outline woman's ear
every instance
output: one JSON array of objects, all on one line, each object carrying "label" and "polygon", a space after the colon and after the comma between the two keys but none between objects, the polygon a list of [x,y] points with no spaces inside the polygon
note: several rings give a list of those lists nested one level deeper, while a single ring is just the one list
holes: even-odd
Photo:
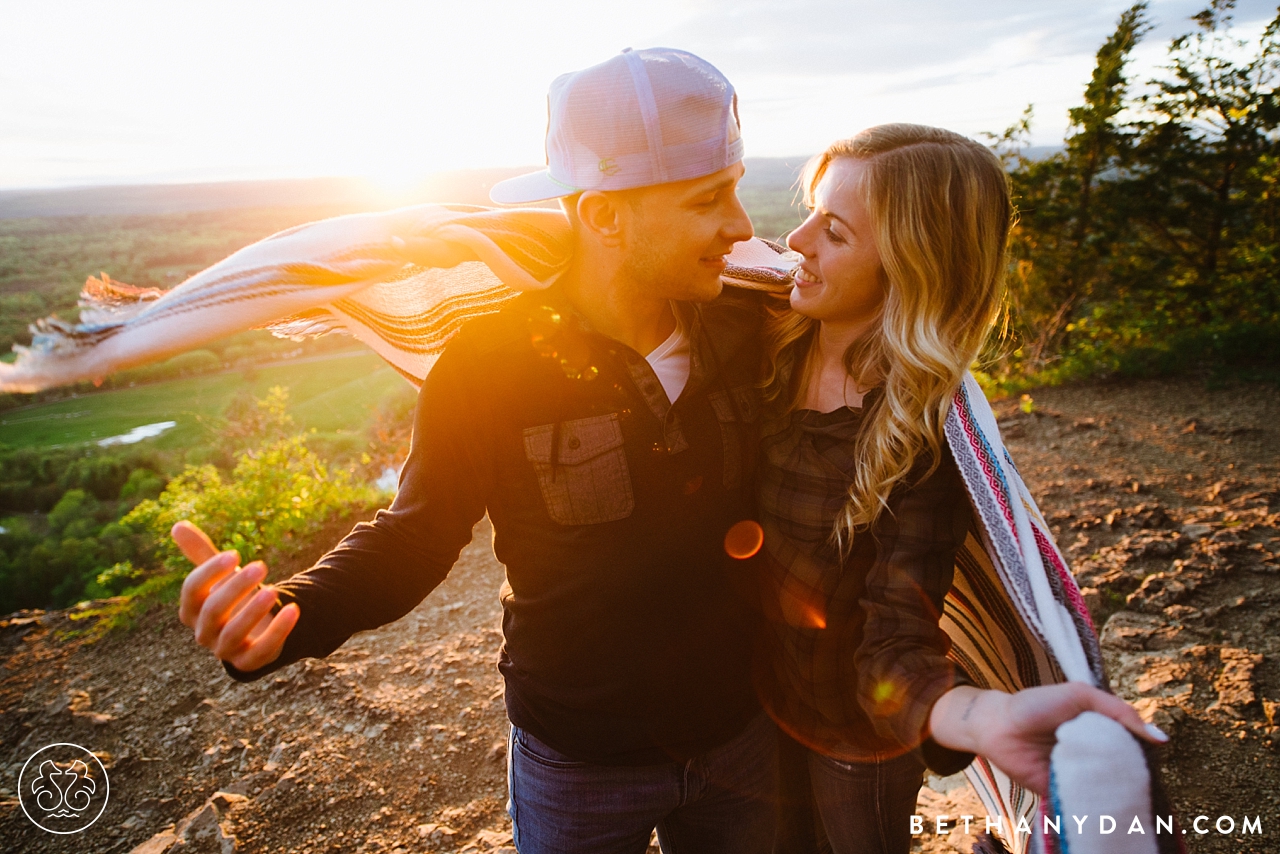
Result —
[{"label": "woman's ear", "polygon": [[629,208],[617,194],[589,190],[581,193],[577,201],[576,210],[578,220],[584,230],[603,246],[615,248],[622,244],[625,218]]}]

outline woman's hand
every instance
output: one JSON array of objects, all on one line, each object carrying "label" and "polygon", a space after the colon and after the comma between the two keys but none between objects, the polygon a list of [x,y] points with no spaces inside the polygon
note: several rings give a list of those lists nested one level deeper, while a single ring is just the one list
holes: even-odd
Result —
[{"label": "woman's hand", "polygon": [[186,557],[198,566],[184,579],[181,592],[179,616],[183,624],[193,629],[198,643],[241,671],[253,671],[277,659],[288,635],[296,623],[300,612],[297,604],[290,603],[273,616],[271,611],[277,600],[276,588],[262,584],[268,568],[258,560],[242,568],[238,567],[238,556],[235,551],[218,552],[209,537],[191,522],[185,520],[175,524],[170,534]]},{"label": "woman's hand", "polygon": [[1144,723],[1134,708],[1118,697],[1081,682],[1069,682],[1025,689],[1012,694],[960,685],[946,693],[934,705],[930,718],[931,733],[935,741],[947,747],[976,753],[985,757],[1012,778],[1044,797],[1048,793],[1050,754],[1055,744],[1057,727],[1085,711],[1096,711],[1120,723],[1137,737],[1157,744],[1166,742],[1169,738],[1157,728]]}]

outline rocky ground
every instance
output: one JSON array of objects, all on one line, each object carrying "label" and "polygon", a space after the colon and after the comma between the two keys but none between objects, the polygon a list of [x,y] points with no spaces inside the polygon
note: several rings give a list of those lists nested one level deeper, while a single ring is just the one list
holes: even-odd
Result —
[{"label": "rocky ground", "polygon": [[[490,554],[488,529],[483,524],[448,581],[405,619],[381,631],[358,636],[325,661],[306,662],[255,684],[237,685],[193,643],[168,608],[157,608],[134,631],[91,643],[60,638],[75,612],[17,614],[0,625],[0,840],[13,851],[460,852],[513,851],[505,811],[505,721],[496,658],[500,640],[497,592],[503,573]],[[1181,380],[1046,389],[1034,392],[1029,414],[1015,400],[996,406],[1011,451],[1071,561],[1099,626],[1113,688],[1174,737],[1163,753],[1166,781],[1190,852],[1272,852],[1280,850],[1280,642],[1276,637],[1280,612],[1280,392],[1268,384],[1206,388],[1201,381]],[[101,819],[84,833],[55,837],[31,826],[18,807],[15,780],[28,755],[57,740],[87,745],[111,772],[111,801]],[[985,814],[962,778],[930,779],[919,800],[922,816]],[[917,842],[919,852],[969,851],[974,838],[958,830],[945,837],[924,834]],[[299,554],[275,568],[286,574],[308,564],[315,554]],[[1233,816],[1236,832],[1220,835],[1213,825],[1220,816]],[[1261,835],[1239,832],[1245,816],[1261,818]],[[321,537],[317,549],[344,533],[348,519]],[[1209,816],[1206,835],[1189,828],[1197,815]]]}]

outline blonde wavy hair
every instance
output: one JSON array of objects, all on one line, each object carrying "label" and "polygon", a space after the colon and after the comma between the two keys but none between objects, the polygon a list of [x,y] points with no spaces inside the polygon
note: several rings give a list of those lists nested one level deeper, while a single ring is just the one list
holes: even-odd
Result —
[{"label": "blonde wavy hair", "polygon": [[[943,425],[955,392],[1000,315],[1004,292],[1005,248],[1013,214],[1007,177],[997,157],[985,146],[945,129],[901,123],[877,126],[837,142],[808,162],[801,179],[806,204],[812,205],[815,189],[833,160],[852,157],[865,165],[857,187],[870,218],[887,288],[877,322],[843,354],[846,370],[861,390],[883,384],[883,393],[871,404],[855,447],[856,469],[847,500],[834,525],[832,540],[846,556],[856,530],[869,528],[887,506],[890,493],[919,464],[929,460],[926,478],[942,461]],[[800,407],[816,351],[818,321],[786,308],[774,311],[766,328],[765,399],[782,401],[788,413]]]}]

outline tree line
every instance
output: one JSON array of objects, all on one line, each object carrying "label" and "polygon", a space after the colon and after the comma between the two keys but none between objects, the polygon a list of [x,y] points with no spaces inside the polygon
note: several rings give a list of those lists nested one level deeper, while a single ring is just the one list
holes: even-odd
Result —
[{"label": "tree line", "polygon": [[1280,104],[1276,93],[1280,13],[1254,38],[1238,38],[1232,26],[1233,0],[1217,0],[1191,19],[1193,30],[1172,40],[1163,72],[1150,81],[1134,81],[1128,71],[1132,52],[1151,28],[1146,1],[1123,12],[1113,33],[1101,47],[1081,105],[1072,109],[1064,148],[1043,159],[1025,156],[1033,109],[993,141],[1009,171],[1019,218],[1011,236],[1009,335],[993,345],[986,367],[993,384],[1015,387],[1101,375],[1153,375],[1211,366],[1273,370],[1280,361],[1280,286],[1275,271],[1280,249]]}]

